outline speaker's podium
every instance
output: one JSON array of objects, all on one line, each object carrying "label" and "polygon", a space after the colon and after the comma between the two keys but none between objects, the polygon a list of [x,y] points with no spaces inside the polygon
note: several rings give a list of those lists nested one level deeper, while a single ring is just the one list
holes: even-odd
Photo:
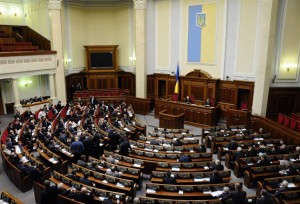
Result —
[{"label": "speaker's podium", "polygon": [[177,115],[173,115],[167,114],[167,110],[164,110],[159,112],[159,126],[160,128],[177,129],[183,129],[184,127],[184,119],[185,113],[184,113]]}]

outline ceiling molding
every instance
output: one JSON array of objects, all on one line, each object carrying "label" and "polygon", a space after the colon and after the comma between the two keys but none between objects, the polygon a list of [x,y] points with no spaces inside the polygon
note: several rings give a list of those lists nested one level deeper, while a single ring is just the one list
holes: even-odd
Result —
[{"label": "ceiling molding", "polygon": [[68,5],[82,6],[91,7],[115,7],[127,5],[131,5],[133,4],[132,0],[65,0],[65,1],[67,4]]}]

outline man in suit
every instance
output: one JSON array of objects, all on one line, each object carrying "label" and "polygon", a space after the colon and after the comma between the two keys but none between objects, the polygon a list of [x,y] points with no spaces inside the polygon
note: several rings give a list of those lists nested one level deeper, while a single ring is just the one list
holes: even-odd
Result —
[{"label": "man in suit", "polygon": [[79,179],[78,175],[77,177],[76,174],[77,170],[76,169],[72,169],[72,171],[70,173],[66,174],[66,178],[67,177],[75,181],[78,181]]},{"label": "man in suit", "polygon": [[270,161],[264,156],[260,156],[260,160],[257,162],[257,166],[266,166],[270,165]]},{"label": "man in suit", "polygon": [[210,170],[224,171],[222,170],[224,170],[224,166],[222,165],[220,160],[216,160],[212,166],[211,165]]},{"label": "man in suit", "polygon": [[272,194],[268,193],[267,190],[263,189],[261,191],[261,196],[262,197],[258,198],[257,197],[256,204],[269,204],[273,203],[272,196]]},{"label": "man in suit", "polygon": [[93,193],[88,191],[89,190],[85,187],[82,187],[80,192],[76,192],[69,196],[72,198],[76,200],[77,201],[87,204],[92,204],[94,202]]},{"label": "man in suit", "polygon": [[96,107],[94,106],[98,104],[98,103],[96,98],[92,95],[90,99],[90,103],[92,107]]},{"label": "man in suit", "polygon": [[110,194],[109,194],[108,198],[104,199],[102,203],[103,204],[114,204],[113,200],[113,196]]},{"label": "man in suit", "polygon": [[223,198],[219,199],[222,201],[223,201],[227,200],[231,198],[232,200],[231,204],[245,204],[246,194],[246,192],[242,190],[242,188],[240,184],[238,182],[235,186],[235,191],[230,192],[228,195]]},{"label": "man in suit", "polygon": [[298,170],[292,165],[292,162],[288,162],[286,165],[287,167],[286,171],[285,171],[287,176],[291,176],[296,175],[298,174]]},{"label": "man in suit", "polygon": [[178,137],[173,144],[173,146],[182,146],[183,144]]},{"label": "man in suit", "polygon": [[186,103],[188,104],[192,104],[192,101],[188,95],[186,98]]},{"label": "man in suit", "polygon": [[120,142],[119,149],[119,154],[125,156],[129,156],[129,149],[132,149],[126,137],[125,137],[121,143]]},{"label": "man in suit", "polygon": [[288,183],[286,180],[282,181],[280,189],[279,187],[274,194],[274,197],[278,197],[282,194],[281,193],[289,190],[288,187]]},{"label": "man in suit", "polygon": [[166,172],[166,177],[163,178],[163,183],[166,184],[176,184],[177,183],[175,178],[173,177],[171,177],[171,172],[169,171]]},{"label": "man in suit", "polygon": [[228,149],[231,150],[237,150],[238,146],[237,141],[236,143],[235,139],[232,139],[230,143],[228,145]]},{"label": "man in suit", "polygon": [[88,171],[87,173],[86,171],[84,174],[84,177],[80,177],[79,182],[85,184],[89,186],[92,186],[93,185],[91,181],[88,179],[89,175]]},{"label": "man in suit", "polygon": [[223,181],[222,177],[219,175],[217,170],[214,170],[213,173],[214,174],[210,176],[210,180],[209,183],[212,184],[222,183]]},{"label": "man in suit", "polygon": [[218,197],[220,199],[221,199],[229,195],[230,191],[229,187],[225,186],[223,189],[222,195],[221,193]]},{"label": "man in suit", "polygon": [[181,163],[186,162],[191,162],[191,159],[189,155],[181,155],[179,159],[179,162],[183,162]]},{"label": "man in suit", "polygon": [[50,186],[50,182],[49,180],[45,180],[44,183],[45,188],[42,190],[41,197],[41,202],[39,203],[48,204],[56,204],[58,203],[57,196],[58,195],[58,191],[56,186]]}]

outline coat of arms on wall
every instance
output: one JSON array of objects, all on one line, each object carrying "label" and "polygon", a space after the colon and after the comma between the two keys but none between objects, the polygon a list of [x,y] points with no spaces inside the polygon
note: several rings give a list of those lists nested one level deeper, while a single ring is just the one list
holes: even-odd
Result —
[{"label": "coat of arms on wall", "polygon": [[206,15],[205,13],[197,13],[196,16],[196,25],[201,28],[201,27],[205,25]]}]

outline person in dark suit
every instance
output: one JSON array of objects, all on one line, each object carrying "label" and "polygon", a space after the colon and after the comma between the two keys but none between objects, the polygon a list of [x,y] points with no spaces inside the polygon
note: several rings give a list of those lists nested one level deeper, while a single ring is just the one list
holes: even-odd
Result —
[{"label": "person in dark suit", "polygon": [[270,165],[270,161],[264,156],[262,156],[261,156],[259,161],[258,159],[257,166],[266,166]]},{"label": "person in dark suit", "polygon": [[129,156],[129,149],[132,149],[126,137],[125,137],[121,143],[120,142],[119,149],[119,154],[125,156]]},{"label": "person in dark suit", "polygon": [[81,177],[79,180],[79,182],[87,185],[92,186],[93,185],[91,181],[88,179],[89,175],[88,171],[87,173],[86,171],[84,174],[84,177]]},{"label": "person in dark suit", "polygon": [[39,203],[48,204],[56,204],[58,203],[57,196],[58,195],[58,191],[56,186],[50,186],[50,182],[49,180],[45,180],[44,183],[45,188],[42,190],[41,197],[41,202]]},{"label": "person in dark suit", "polygon": [[182,146],[183,144],[178,137],[173,144],[173,146]]},{"label": "person in dark suit", "polygon": [[287,168],[285,172],[287,176],[291,176],[296,175],[298,174],[298,170],[293,166],[291,162],[288,162],[286,165]]},{"label": "person in dark suit", "polygon": [[221,199],[229,195],[230,191],[229,187],[225,186],[223,189],[222,195],[221,193],[218,197],[220,199]]},{"label": "person in dark suit", "polygon": [[92,204],[94,202],[93,193],[88,191],[88,190],[86,187],[82,187],[80,192],[73,192],[70,196],[70,198],[72,198],[76,200],[77,201],[82,202],[86,204]]},{"label": "person in dark suit", "polygon": [[92,95],[89,102],[90,102],[91,106],[94,107],[96,107],[94,106],[98,104],[98,103],[96,98]]},{"label": "person in dark suit", "polygon": [[109,195],[107,198],[103,200],[102,204],[114,204],[113,200],[113,196],[110,194]]},{"label": "person in dark suit", "polygon": [[181,163],[186,162],[192,162],[192,161],[189,155],[181,155],[179,159],[179,162],[183,162]]},{"label": "person in dark suit", "polygon": [[237,149],[237,153],[236,151],[234,158],[234,161],[239,161],[239,159],[244,157],[245,155],[243,152],[241,147],[238,147]]},{"label": "person in dark suit", "polygon": [[166,184],[176,184],[177,182],[175,178],[173,177],[171,177],[171,172],[169,171],[166,172],[166,177],[163,178],[163,183]]},{"label": "person in dark suit", "polygon": [[273,203],[272,196],[272,194],[268,193],[267,190],[263,189],[261,191],[261,197],[257,198],[256,203],[257,204],[269,204]]},{"label": "person in dark suit", "polygon": [[192,101],[189,96],[187,96],[185,102],[188,104],[192,104]]},{"label": "person in dark suit", "polygon": [[77,170],[76,169],[72,169],[72,171],[67,174],[66,173],[66,177],[67,177],[75,181],[79,181],[79,177],[77,176],[76,175]]},{"label": "person in dark suit", "polygon": [[246,153],[247,157],[252,157],[257,156],[257,151],[252,147],[254,146],[250,146],[247,151]]},{"label": "person in dark suit", "polygon": [[273,196],[276,197],[280,197],[281,193],[289,190],[288,187],[288,183],[285,179],[283,182],[282,180],[281,187],[277,189]]},{"label": "person in dark suit", "polygon": [[240,184],[238,182],[235,186],[235,191],[230,192],[228,195],[223,198],[221,198],[221,201],[227,200],[231,198],[232,200],[231,204],[245,204],[246,194],[246,192],[242,190],[242,188]]},{"label": "person in dark suit", "polygon": [[217,170],[214,170],[213,173],[214,174],[210,176],[210,180],[209,183],[212,184],[222,183],[223,181],[222,177],[219,175]]},{"label": "person in dark suit", "polygon": [[222,165],[220,160],[216,160],[212,166],[211,165],[210,170],[224,171],[222,170],[224,170],[224,166]]},{"label": "person in dark suit", "polygon": [[238,146],[238,143],[234,140],[236,139],[232,139],[230,143],[229,141],[228,148],[230,150],[237,150]]}]

